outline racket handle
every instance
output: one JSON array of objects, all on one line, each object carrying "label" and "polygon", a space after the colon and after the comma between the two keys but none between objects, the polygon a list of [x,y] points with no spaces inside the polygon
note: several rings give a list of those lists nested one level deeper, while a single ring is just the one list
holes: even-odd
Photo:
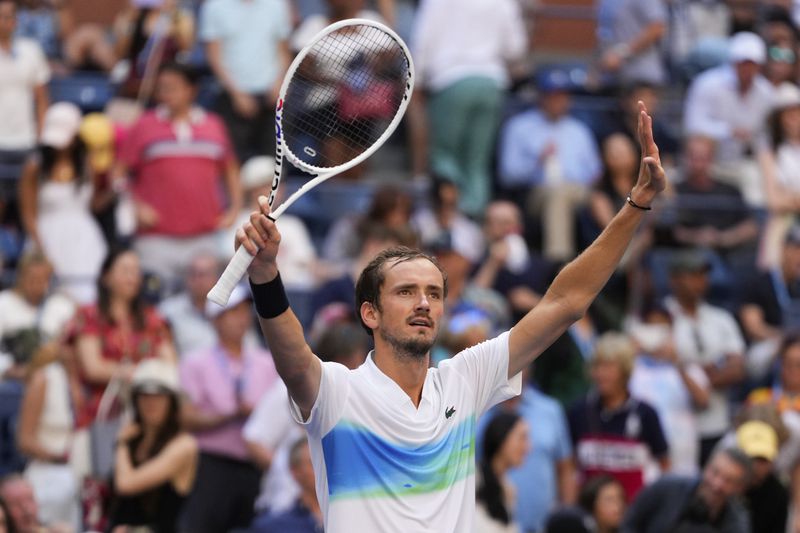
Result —
[{"label": "racket handle", "polygon": [[207,298],[211,301],[221,306],[226,306],[231,294],[238,283],[245,275],[249,266],[254,258],[243,246],[240,246],[215,285],[207,294]]}]

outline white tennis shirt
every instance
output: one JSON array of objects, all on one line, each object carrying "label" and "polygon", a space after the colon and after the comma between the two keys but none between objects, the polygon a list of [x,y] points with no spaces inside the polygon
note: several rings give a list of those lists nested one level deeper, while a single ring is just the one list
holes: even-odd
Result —
[{"label": "white tennis shirt", "polygon": [[474,530],[476,419],[492,405],[521,393],[521,375],[508,379],[508,332],[468,349],[428,370],[419,407],[415,407],[408,395],[376,366],[370,353],[363,365],[352,371],[337,363],[323,363],[319,394],[307,421],[303,422],[298,407],[292,402],[293,416],[306,426],[316,478],[316,490],[325,520],[326,533],[468,533]]}]

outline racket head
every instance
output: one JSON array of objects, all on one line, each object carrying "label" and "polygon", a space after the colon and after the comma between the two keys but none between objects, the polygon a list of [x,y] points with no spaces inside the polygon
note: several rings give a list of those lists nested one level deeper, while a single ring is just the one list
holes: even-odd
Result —
[{"label": "racket head", "polygon": [[[276,108],[277,164],[283,156],[301,170],[311,174],[335,175],[356,165],[368,158],[391,136],[404,115],[414,88],[414,66],[408,47],[394,31],[379,22],[365,19],[347,19],[330,25],[315,36],[295,57],[284,78]],[[348,104],[343,101],[343,93],[349,93]],[[371,116],[365,119],[358,116],[360,112]]]}]

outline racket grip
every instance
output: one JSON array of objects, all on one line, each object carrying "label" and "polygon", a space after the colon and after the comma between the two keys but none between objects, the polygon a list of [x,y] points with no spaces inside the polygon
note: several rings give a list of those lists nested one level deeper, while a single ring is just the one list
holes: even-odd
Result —
[{"label": "racket grip", "polygon": [[207,294],[207,298],[211,301],[221,306],[226,306],[231,294],[236,286],[246,273],[249,266],[254,258],[243,246],[240,246],[215,285]]}]

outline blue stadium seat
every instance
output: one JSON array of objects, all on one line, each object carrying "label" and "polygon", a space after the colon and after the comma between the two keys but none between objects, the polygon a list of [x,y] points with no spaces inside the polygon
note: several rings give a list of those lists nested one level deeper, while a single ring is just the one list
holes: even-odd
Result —
[{"label": "blue stadium seat", "polygon": [[114,95],[114,88],[106,75],[102,73],[90,72],[77,72],[65,77],[52,78],[49,87],[52,102],[63,101],[70,102],[78,106],[85,112],[102,111],[108,102]]}]

